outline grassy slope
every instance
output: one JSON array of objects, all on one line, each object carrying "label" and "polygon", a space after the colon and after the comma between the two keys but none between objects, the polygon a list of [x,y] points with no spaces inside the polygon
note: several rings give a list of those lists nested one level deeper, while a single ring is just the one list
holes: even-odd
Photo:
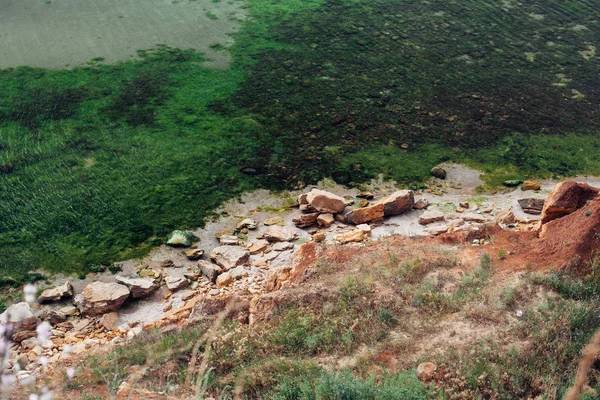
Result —
[{"label": "grassy slope", "polygon": [[[160,49],[141,59],[111,66],[95,65],[62,72],[25,68],[0,71],[0,269],[4,282],[22,279],[28,271],[40,267],[53,271],[82,272],[93,266],[140,254],[174,228],[199,226],[214,207],[237,192],[261,186],[278,188],[331,175],[340,182],[358,182],[381,172],[402,182],[421,181],[435,163],[447,159],[475,163],[491,172],[491,184],[503,178],[528,175],[600,172],[597,107],[600,94],[597,57],[587,60],[579,53],[600,40],[596,22],[599,11],[586,2],[508,4],[504,11],[499,3],[433,1],[428,3],[404,1],[401,8],[392,1],[347,1],[249,0],[252,16],[238,35],[233,49],[234,63],[229,71],[208,70],[198,64],[202,56],[190,52]],[[239,173],[244,166],[257,170],[257,176]],[[544,14],[544,20],[533,18],[530,14]],[[586,97],[574,98],[573,88]]]}]

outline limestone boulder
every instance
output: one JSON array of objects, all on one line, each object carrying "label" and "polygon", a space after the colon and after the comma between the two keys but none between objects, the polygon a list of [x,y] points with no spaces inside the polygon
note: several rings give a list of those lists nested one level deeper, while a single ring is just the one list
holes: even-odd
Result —
[{"label": "limestone boulder", "polygon": [[250,247],[249,248],[250,254],[253,255],[259,254],[263,252],[268,248],[269,244],[269,242],[265,240],[261,239],[255,242],[251,243]]},{"label": "limestone boulder", "polygon": [[334,240],[342,244],[354,242],[361,242],[365,240],[368,236],[366,232],[361,229],[355,229],[355,230],[337,235],[334,238]]},{"label": "limestone boulder", "polygon": [[276,242],[282,242],[291,241],[296,239],[296,234],[292,231],[290,229],[276,226],[272,226],[267,229],[264,235],[264,237],[267,241],[271,243]]},{"label": "limestone boulder", "polygon": [[124,285],[116,283],[95,282],[86,286],[83,292],[75,296],[75,304],[79,309],[82,315],[98,315],[117,310],[125,301],[130,295],[130,290]]},{"label": "limestone boulder", "polygon": [[233,235],[224,235],[219,238],[219,243],[223,246],[237,246],[240,244],[239,239],[237,236]]},{"label": "limestone boulder", "polygon": [[258,225],[258,223],[254,220],[250,218],[246,218],[241,221],[237,224],[237,230],[247,229],[252,230],[256,229]]},{"label": "limestone boulder", "polygon": [[429,206],[429,202],[427,199],[423,198],[422,198],[413,204],[413,209],[417,210],[421,210],[425,209]]},{"label": "limestone boulder", "polygon": [[116,329],[118,318],[119,320],[119,314],[116,312],[109,312],[111,313],[103,314],[99,322],[100,326],[104,327],[106,330],[110,331]]},{"label": "limestone boulder", "polygon": [[58,301],[73,296],[73,288],[70,282],[66,281],[63,285],[58,286],[54,288],[45,290],[38,298],[38,302],[42,303]]},{"label": "limestone boulder", "polygon": [[441,167],[437,166],[431,169],[431,175],[439,179],[446,179],[447,173],[447,171]]},{"label": "limestone boulder", "polygon": [[293,250],[295,246],[293,243],[287,242],[277,242],[272,246],[272,250],[276,252],[279,252],[289,250]]},{"label": "limestone boulder", "polygon": [[413,207],[414,203],[414,192],[411,190],[399,190],[384,198],[376,202],[375,204],[382,204],[384,207],[384,215],[386,216],[397,215],[405,212],[409,210]]},{"label": "limestone boulder", "polygon": [[186,288],[189,285],[190,281],[186,278],[183,276],[167,276],[165,279],[165,283],[168,289],[173,292],[176,291]]},{"label": "limestone boulder", "polygon": [[210,257],[214,262],[220,266],[226,271],[230,269],[234,268],[239,265],[242,265],[248,262],[250,254],[249,250],[243,247],[239,246],[220,246],[213,249],[210,255]]},{"label": "limestone boulder", "polygon": [[543,210],[545,201],[544,199],[528,198],[523,199],[519,199],[518,202],[524,213],[535,215],[540,215]]},{"label": "limestone boulder", "polygon": [[574,181],[565,181],[556,185],[546,200],[543,207],[541,219],[542,224],[569,214],[584,206],[589,201],[596,198],[600,189],[584,184],[580,184]]},{"label": "limestone boulder", "polygon": [[317,223],[317,219],[319,216],[319,212],[315,213],[302,214],[294,218],[292,221],[296,227],[303,228],[311,226],[316,224]]},{"label": "limestone boulder", "polygon": [[488,218],[481,214],[473,213],[465,213],[461,218],[465,221],[471,222],[482,223],[488,221]]},{"label": "limestone boulder", "polygon": [[204,250],[203,249],[193,248],[192,249],[186,250],[185,253],[187,259],[192,260],[196,260],[200,259],[203,255],[204,254]]},{"label": "limestone boulder", "polygon": [[233,278],[231,274],[227,272],[223,273],[224,274],[219,275],[216,281],[216,283],[219,288],[228,286],[232,284],[233,282]]},{"label": "limestone boulder", "polygon": [[317,221],[318,226],[322,228],[327,228],[331,226],[335,221],[333,214],[329,213],[323,213],[318,216]]},{"label": "limestone boulder", "polygon": [[535,190],[533,191],[539,190],[541,189],[541,185],[538,183],[534,181],[529,180],[525,180],[522,185],[521,188],[521,190],[525,191],[530,190]]},{"label": "limestone boulder", "polygon": [[34,330],[37,324],[37,320],[32,311],[30,305],[26,302],[21,302],[9,306],[0,316],[0,325],[12,324],[13,328],[12,329],[13,334],[23,331]]},{"label": "limestone boulder", "polygon": [[372,221],[379,220],[384,217],[384,213],[385,205],[382,203],[372,205],[362,208],[352,210],[345,214],[345,218],[346,222],[352,224],[357,225]]},{"label": "limestone boulder", "polygon": [[125,286],[129,289],[132,297],[135,298],[144,298],[149,296],[152,292],[158,288],[158,284],[156,280],[149,278],[136,278],[121,276],[116,276],[116,282]]},{"label": "limestone boulder", "polygon": [[346,206],[346,202],[345,199],[332,193],[318,189],[314,189],[306,195],[306,202],[314,209],[320,212],[331,213],[339,213],[343,211]]},{"label": "limestone boulder", "polygon": [[425,228],[425,231],[430,235],[434,236],[441,235],[439,234],[446,233],[449,229],[449,227],[445,224],[432,224]]},{"label": "limestone boulder", "polygon": [[419,224],[424,225],[439,221],[443,221],[445,218],[443,213],[437,210],[429,210],[427,211],[426,211],[420,216],[418,220]]},{"label": "limestone boulder", "polygon": [[219,275],[224,271],[219,265],[206,261],[202,260],[198,262],[198,266],[205,277],[209,280],[214,283]]}]

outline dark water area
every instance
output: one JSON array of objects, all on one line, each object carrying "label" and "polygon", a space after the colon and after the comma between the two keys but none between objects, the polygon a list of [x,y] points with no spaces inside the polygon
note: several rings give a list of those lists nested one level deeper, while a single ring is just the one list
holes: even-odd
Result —
[{"label": "dark water area", "polygon": [[596,46],[600,43],[600,4],[596,1],[428,1],[341,1],[251,0],[246,3],[251,16],[233,36],[235,44],[227,49],[217,41],[209,47],[214,51],[229,52],[232,60],[228,70],[206,66],[207,54],[161,46],[139,52],[136,60],[110,64],[99,58],[73,69],[8,68],[0,72],[0,277],[5,284],[19,283],[34,269],[79,273],[144,253],[173,229],[199,226],[217,205],[242,191],[262,187],[281,189],[301,186],[331,176],[340,183],[357,184],[380,173],[405,185],[420,185],[439,161],[452,160],[480,166],[492,179],[600,173],[598,125],[600,78]]}]

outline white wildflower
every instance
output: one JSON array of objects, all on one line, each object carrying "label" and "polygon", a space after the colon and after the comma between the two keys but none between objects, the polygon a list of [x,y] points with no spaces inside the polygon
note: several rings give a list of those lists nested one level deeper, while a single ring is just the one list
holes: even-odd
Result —
[{"label": "white wildflower", "polygon": [[71,367],[68,367],[66,371],[68,378],[71,379],[74,377],[76,370],[75,372],[75,368]]},{"label": "white wildflower", "polygon": [[25,301],[29,303],[32,303],[36,301],[37,287],[31,284],[28,284],[24,286],[24,293]]},{"label": "white wildflower", "polygon": [[46,342],[52,334],[51,331],[51,326],[48,321],[44,321],[37,326],[36,331],[38,336],[38,340],[41,344],[42,343]]},{"label": "white wildflower", "polygon": [[520,318],[521,316],[522,318],[523,312],[521,310],[517,310],[516,315],[516,316]]}]

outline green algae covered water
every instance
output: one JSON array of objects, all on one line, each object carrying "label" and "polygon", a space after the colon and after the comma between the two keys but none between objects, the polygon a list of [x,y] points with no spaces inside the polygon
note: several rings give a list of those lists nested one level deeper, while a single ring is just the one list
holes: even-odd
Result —
[{"label": "green algae covered water", "polygon": [[491,187],[501,179],[600,172],[598,118],[600,100],[599,83],[600,4],[596,1],[539,1],[245,0],[150,1],[0,0],[0,278],[4,285],[38,278],[32,270],[84,273],[145,252],[173,229],[199,226],[219,203],[242,191],[260,187],[280,189],[308,184],[328,175],[343,184],[357,184],[380,173],[405,185],[422,183],[437,162],[448,160],[470,163],[485,170]]}]

